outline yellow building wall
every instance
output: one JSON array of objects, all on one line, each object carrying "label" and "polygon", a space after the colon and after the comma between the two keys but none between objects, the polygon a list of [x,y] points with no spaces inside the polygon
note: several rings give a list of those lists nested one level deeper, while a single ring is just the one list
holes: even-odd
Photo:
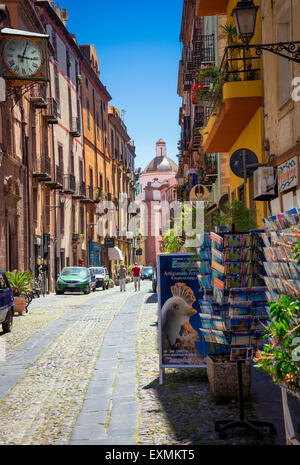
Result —
[{"label": "yellow building wall", "polygon": [[[228,155],[230,160],[233,153],[237,150],[245,148],[252,150],[257,156],[259,163],[265,163],[265,154],[262,147],[263,131],[263,110],[261,106],[255,114],[247,126],[233,145]],[[253,206],[257,212],[257,221],[258,227],[262,227],[262,219],[266,217],[266,209],[265,202],[254,202]],[[235,192],[235,198],[238,199],[238,187],[243,183],[243,179],[238,177],[230,170],[230,193]],[[245,195],[247,208],[251,207],[249,200],[249,179],[248,181]]]}]

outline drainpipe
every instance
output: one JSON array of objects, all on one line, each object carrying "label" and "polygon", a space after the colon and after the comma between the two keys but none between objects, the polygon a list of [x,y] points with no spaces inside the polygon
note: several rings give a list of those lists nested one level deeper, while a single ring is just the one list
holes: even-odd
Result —
[{"label": "drainpipe", "polygon": [[24,109],[22,105],[20,108],[21,115],[22,137],[22,147],[23,163],[26,168],[26,182],[27,204],[27,223],[28,245],[28,260],[29,270],[32,271],[31,243],[31,208],[30,210],[31,205],[30,192],[29,171],[29,167],[28,144],[28,137],[25,133],[25,127],[27,124],[24,118]]}]

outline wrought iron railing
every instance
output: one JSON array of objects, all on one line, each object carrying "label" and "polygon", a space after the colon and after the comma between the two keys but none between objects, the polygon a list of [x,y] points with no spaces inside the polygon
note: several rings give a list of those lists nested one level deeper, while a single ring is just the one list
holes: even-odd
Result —
[{"label": "wrought iron railing", "polygon": [[213,87],[209,94],[207,106],[207,120],[211,115],[211,114],[216,108],[222,104],[222,95],[223,85],[228,82],[249,81],[261,79],[260,56],[251,56],[251,51],[247,51],[246,48],[236,45],[225,47],[223,57],[219,69],[218,76],[213,78]]}]

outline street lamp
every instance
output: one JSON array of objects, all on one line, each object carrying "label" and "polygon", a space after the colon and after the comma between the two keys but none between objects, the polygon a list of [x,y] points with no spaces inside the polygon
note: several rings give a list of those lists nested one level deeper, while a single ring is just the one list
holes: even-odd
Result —
[{"label": "street lamp", "polygon": [[179,174],[177,178],[178,180],[178,185],[181,187],[185,186],[184,185],[184,176],[182,172],[180,173]]},{"label": "street lamp", "polygon": [[[300,41],[282,42],[266,44],[249,44],[254,35],[256,22],[257,12],[259,7],[254,4],[253,0],[240,0],[232,11],[232,14],[238,36],[245,44],[246,49],[254,49],[257,56],[262,55],[262,51],[268,51],[294,62],[300,63]],[[233,48],[241,48],[240,45],[234,45],[227,48],[235,49]]]},{"label": "street lamp", "polygon": [[252,0],[242,0],[237,3],[235,8],[233,9],[232,14],[236,28],[237,34],[242,41],[248,45],[254,35],[256,22],[257,12],[259,7],[255,5]]}]

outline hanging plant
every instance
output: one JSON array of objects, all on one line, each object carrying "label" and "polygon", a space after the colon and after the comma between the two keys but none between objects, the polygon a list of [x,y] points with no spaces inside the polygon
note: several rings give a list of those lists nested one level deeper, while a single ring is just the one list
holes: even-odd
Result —
[{"label": "hanging plant", "polygon": [[82,75],[77,75],[77,81],[79,85],[82,85],[83,80]]}]

